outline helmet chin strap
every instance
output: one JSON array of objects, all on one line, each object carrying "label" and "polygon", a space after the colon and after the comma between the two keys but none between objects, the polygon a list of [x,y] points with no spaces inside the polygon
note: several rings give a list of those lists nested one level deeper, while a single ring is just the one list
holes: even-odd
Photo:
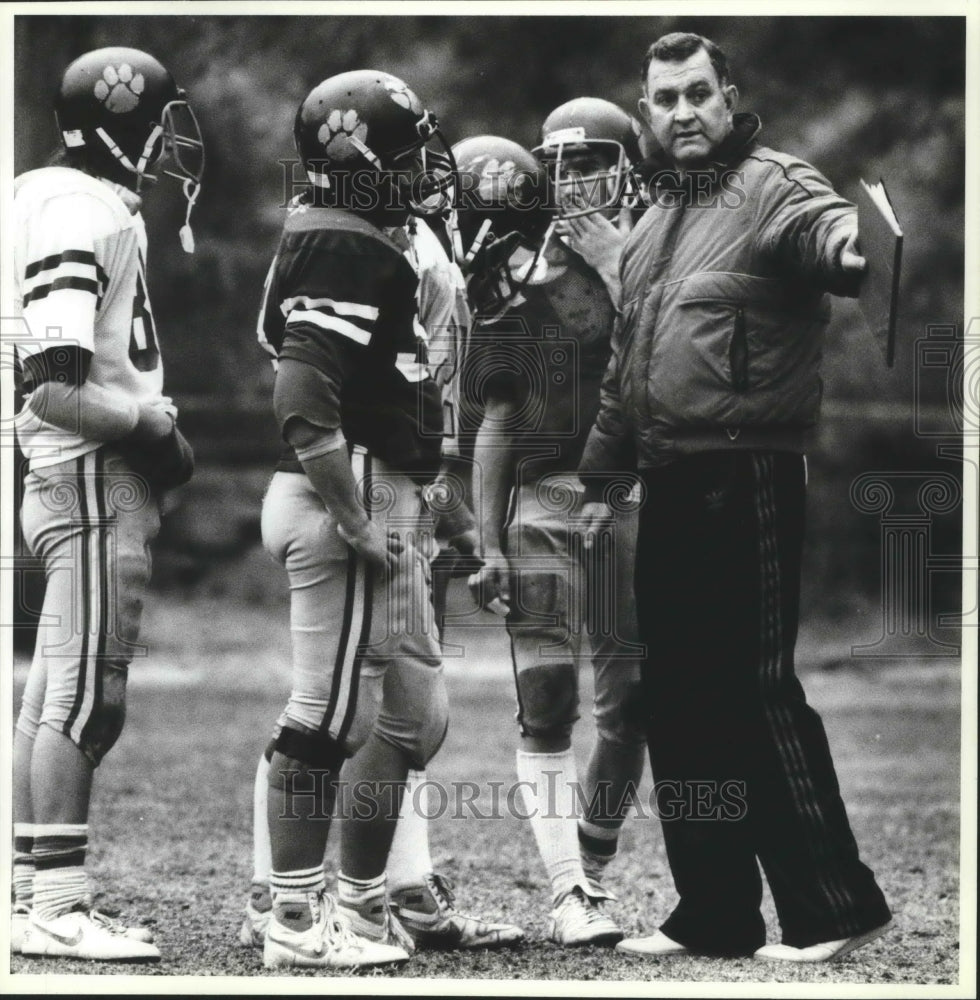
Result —
[{"label": "helmet chin strap", "polygon": [[187,207],[184,224],[179,231],[179,236],[183,251],[192,255],[195,251],[195,243],[193,234],[190,224],[190,216],[200,192],[201,185],[188,177],[183,184],[183,193],[187,203]]},{"label": "helmet chin strap", "polygon": [[[120,165],[137,176],[137,192],[142,184],[143,180],[156,181],[156,177],[144,173],[155,146],[163,131],[162,127],[158,125],[151,130],[136,166],[101,126],[96,129],[96,133]],[[184,225],[179,229],[179,237],[183,250],[191,255],[195,252],[195,240],[190,224],[190,216],[200,192],[200,183],[189,177],[183,180],[183,192],[187,205]]]}]

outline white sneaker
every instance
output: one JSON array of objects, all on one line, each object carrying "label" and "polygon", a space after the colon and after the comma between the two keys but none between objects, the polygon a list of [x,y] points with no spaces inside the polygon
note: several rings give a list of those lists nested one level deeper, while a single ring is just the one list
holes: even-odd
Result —
[{"label": "white sneaker", "polygon": [[12,955],[21,953],[28,920],[29,908],[23,904],[15,904],[11,914],[10,935],[10,951]]},{"label": "white sneaker", "polygon": [[267,968],[312,967],[349,968],[390,964],[407,960],[410,956],[404,949],[370,941],[355,934],[344,917],[338,911],[335,900],[327,893],[310,894],[310,906],[313,917],[312,927],[302,931],[295,931],[283,925],[272,912],[264,942],[263,964]]},{"label": "white sneaker", "polygon": [[394,913],[383,893],[357,904],[338,899],[338,911],[349,923],[352,931],[357,935],[370,941],[381,943],[399,948],[411,955],[415,950],[415,942]]},{"label": "white sneaker", "polygon": [[263,948],[266,933],[271,917],[271,908],[267,910],[257,910],[250,900],[246,903],[244,919],[239,932],[239,941],[244,947],[257,948]]},{"label": "white sneaker", "polygon": [[661,931],[657,929],[653,934],[642,937],[621,940],[616,946],[616,951],[623,953],[659,957],[690,954],[689,948],[671,939]]},{"label": "white sneaker", "polygon": [[835,960],[868,943],[884,935],[890,922],[864,933],[846,938],[799,948],[783,944],[772,944],[763,946],[754,953],[756,959],[806,963],[825,962]]},{"label": "white sneaker", "polygon": [[551,941],[564,946],[599,945],[612,945],[623,939],[623,933],[613,920],[601,910],[601,900],[592,899],[580,886],[575,886],[572,890],[561,897],[551,914],[548,937]]},{"label": "white sneaker", "polygon": [[453,905],[455,899],[450,881],[435,872],[424,875],[424,885],[402,888],[392,893],[391,906],[394,913],[419,947],[444,950],[490,948],[514,945],[524,941],[524,931],[515,925],[504,923],[492,923],[458,912]]},{"label": "white sneaker", "polygon": [[154,940],[153,934],[148,928],[124,925],[118,920],[101,911],[93,908],[88,912],[93,921],[100,924],[114,933],[120,934],[133,940],[151,944]]},{"label": "white sneaker", "polygon": [[161,956],[158,948],[152,943],[132,937],[126,932],[131,930],[95,911],[76,909],[49,920],[42,920],[33,909],[28,916],[20,953],[26,956],[64,957],[102,961],[158,961]]}]

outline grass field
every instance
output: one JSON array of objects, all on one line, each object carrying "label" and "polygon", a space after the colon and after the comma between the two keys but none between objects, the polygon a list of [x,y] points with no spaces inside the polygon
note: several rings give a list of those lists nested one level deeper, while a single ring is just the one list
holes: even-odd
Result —
[{"label": "grass field", "polygon": [[[377,993],[398,990],[397,980],[421,977],[449,981],[446,989],[494,989],[486,980],[508,980],[533,991],[533,981],[571,980],[565,992],[611,980],[656,996],[680,983],[719,984],[956,984],[960,979],[959,904],[959,676],[956,662],[939,660],[809,670],[804,677],[810,699],[822,712],[835,755],[842,790],[864,858],[876,872],[897,917],[888,936],[832,966],[787,966],[773,963],[676,958],[651,962],[598,949],[562,950],[543,941],[550,897],[528,824],[510,815],[495,819],[441,817],[432,823],[431,838],[436,866],[457,882],[459,908],[522,923],[530,941],[523,949],[496,953],[419,954],[397,972],[375,972]],[[165,958],[156,966],[98,966],[70,961],[13,959],[7,988],[57,993],[60,974],[237,977],[212,986],[227,992],[254,992],[265,972],[259,954],[239,947],[237,933],[251,870],[251,790],[255,762],[286,692],[289,644],[286,611],[217,599],[180,602],[153,594],[143,632],[151,657],[132,666],[127,730],[98,773],[91,833],[90,869],[109,909],[153,928]],[[513,686],[499,628],[449,633],[476,654],[446,662],[453,711],[449,737],[428,773],[437,782],[513,781],[515,739]],[[653,931],[675,900],[656,818],[629,818],[609,883],[621,899],[613,911],[628,934]],[[580,767],[585,763],[593,731],[587,711],[574,736]],[[305,982],[304,989],[342,992],[342,980],[319,983]],[[766,898],[770,940],[779,940],[774,911]],[[25,663],[18,664],[14,703],[19,703]],[[804,642],[800,663],[823,656]],[[150,977],[139,990],[173,989]],[[587,706],[592,684],[583,672],[583,701]],[[335,837],[327,861],[335,865]],[[84,989],[101,988],[90,978]]]}]

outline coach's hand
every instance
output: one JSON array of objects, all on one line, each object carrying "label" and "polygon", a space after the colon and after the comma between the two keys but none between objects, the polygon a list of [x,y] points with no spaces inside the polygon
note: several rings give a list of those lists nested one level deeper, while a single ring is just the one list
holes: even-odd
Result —
[{"label": "coach's hand", "polygon": [[469,577],[468,584],[472,597],[479,607],[489,610],[498,615],[506,615],[510,609],[510,594],[509,587],[510,569],[506,558],[501,552],[487,552],[483,557],[484,565]]},{"label": "coach's hand", "polygon": [[611,530],[614,524],[614,516],[610,507],[602,502],[591,501],[583,504],[580,514],[581,532],[583,536],[583,547],[587,550],[592,549],[597,535],[605,531]]},{"label": "coach's hand", "polygon": [[346,527],[338,521],[337,530],[343,540],[373,567],[393,573],[396,569],[400,559],[407,554],[406,543],[392,533],[386,533],[375,523],[365,517],[360,523]]}]

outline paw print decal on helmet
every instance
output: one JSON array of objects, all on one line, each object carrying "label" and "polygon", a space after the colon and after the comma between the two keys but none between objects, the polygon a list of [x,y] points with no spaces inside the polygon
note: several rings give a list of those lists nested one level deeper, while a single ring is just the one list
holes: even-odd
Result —
[{"label": "paw print decal on helmet", "polygon": [[367,124],[361,121],[356,110],[343,111],[334,108],[317,132],[317,137],[331,161],[345,162],[359,155],[360,151],[349,140],[354,137],[362,143],[365,142],[368,130]]},{"label": "paw print decal on helmet", "polygon": [[132,111],[138,104],[145,85],[144,77],[139,73],[135,73],[129,63],[123,63],[117,67],[106,65],[101,78],[95,83],[94,92],[95,96],[111,113],[126,113]]},{"label": "paw print decal on helmet", "polygon": [[491,202],[506,196],[513,182],[516,171],[516,165],[513,160],[508,159],[501,161],[493,156],[485,161],[480,171],[480,179],[477,192],[482,199]]},{"label": "paw print decal on helmet", "polygon": [[420,101],[417,96],[403,81],[393,78],[385,81],[384,86],[392,100],[403,108],[411,110],[415,114],[422,114],[423,109]]}]

